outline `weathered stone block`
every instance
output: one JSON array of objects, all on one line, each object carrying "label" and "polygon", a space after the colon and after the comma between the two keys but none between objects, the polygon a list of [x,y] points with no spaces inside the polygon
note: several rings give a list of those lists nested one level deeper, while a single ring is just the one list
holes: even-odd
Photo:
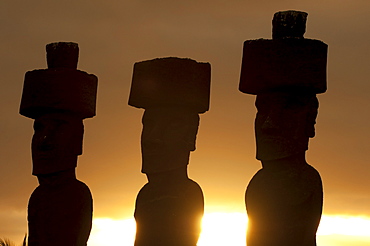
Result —
[{"label": "weathered stone block", "polygon": [[303,38],[304,34],[306,30],[306,22],[308,14],[305,12],[290,10],[286,11],[282,11],[275,13],[272,22],[272,33],[273,39],[298,38]]},{"label": "weathered stone block", "polygon": [[325,92],[327,88],[326,79],[327,53],[327,44],[319,40],[305,39],[289,39],[277,40],[260,39],[256,40],[248,40],[244,42],[243,54],[239,91],[250,94],[257,94],[263,92],[285,89],[302,89],[316,93],[321,93]]},{"label": "weathered stone block", "polygon": [[96,106],[97,84],[98,79],[95,75],[84,72],[77,69],[79,49],[77,43],[69,42],[58,42],[46,45],[48,69],[43,69],[28,71],[25,76],[23,91],[20,108],[20,114],[34,119],[46,113],[61,112],[67,112],[76,114],[83,118],[89,118],[95,116]]},{"label": "weathered stone block", "polygon": [[60,68],[58,69],[47,69],[28,71],[25,76],[22,98],[20,108],[20,114],[34,119],[46,113],[64,111],[77,114],[83,118],[89,118],[95,116],[96,106],[97,82],[98,80],[96,76],[79,70],[67,69]]},{"label": "weathered stone block", "polygon": [[203,113],[209,109],[210,91],[211,67],[209,63],[201,63],[194,61],[196,60],[171,57],[143,61],[135,63],[133,73],[131,89],[128,104],[135,107],[147,109],[147,108],[160,106],[185,107],[192,108],[199,113]]},{"label": "weathered stone block", "polygon": [[77,66],[79,54],[79,48],[77,43],[69,42],[57,42],[55,43],[51,43],[47,45],[46,44],[47,60],[48,67],[49,69],[56,68],[62,68],[60,67],[68,68],[77,69]]}]

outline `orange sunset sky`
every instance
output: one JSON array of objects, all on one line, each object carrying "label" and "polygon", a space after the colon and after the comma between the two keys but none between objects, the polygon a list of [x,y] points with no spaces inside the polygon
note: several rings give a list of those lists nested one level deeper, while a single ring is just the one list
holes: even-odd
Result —
[{"label": "orange sunset sky", "polygon": [[[94,219],[109,218],[114,220],[132,219],[136,196],[141,187],[146,183],[146,177],[140,172],[141,164],[140,142],[142,110],[127,105],[134,62],[169,56],[191,58],[200,62],[210,62],[212,71],[210,110],[202,115],[197,140],[197,150],[190,155],[189,176],[200,184],[205,196],[205,212],[245,213],[244,195],[247,184],[261,165],[255,158],[254,121],[256,110],[254,104],[255,97],[238,92],[243,42],[248,39],[271,38],[271,20],[275,12],[292,9],[308,12],[307,29],[305,37],[322,40],[329,45],[328,60],[328,91],[318,96],[320,104],[316,127],[316,137],[311,139],[307,157],[308,162],[320,172],[324,186],[324,214],[328,216],[348,216],[370,220],[370,163],[369,159],[370,85],[370,31],[370,0],[131,0],[52,0],[35,0],[31,1],[11,0],[2,0],[0,4],[1,55],[0,110],[0,236],[19,242],[27,230],[27,204],[30,195],[38,184],[31,172],[32,165],[30,148],[33,121],[18,114],[25,72],[34,69],[46,68],[46,58],[45,45],[52,42],[65,41],[78,42],[80,49],[79,69],[97,75],[99,80],[96,117],[85,120],[84,153],[79,159],[77,176],[90,187],[94,200]],[[320,240],[318,246],[362,246],[370,244],[370,226],[367,235],[360,234],[347,244],[337,235],[338,244],[330,244]]]}]

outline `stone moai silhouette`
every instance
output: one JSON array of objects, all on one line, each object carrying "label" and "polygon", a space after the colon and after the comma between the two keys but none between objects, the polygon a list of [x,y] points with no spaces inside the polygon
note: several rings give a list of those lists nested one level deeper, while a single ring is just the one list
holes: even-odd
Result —
[{"label": "stone moai silhouette", "polygon": [[91,193],[87,185],[77,179],[75,172],[78,156],[82,154],[82,146],[84,130],[83,119],[95,116],[97,87],[97,77],[77,69],[78,55],[79,51],[78,44],[70,42],[59,42],[46,45],[48,68],[30,71],[25,74],[23,92],[20,107],[20,114],[34,120],[34,133],[31,146],[32,152],[33,169],[32,174],[38,177],[39,185],[31,195],[28,206],[28,246],[63,246],[67,245],[86,246],[92,226],[92,213],[93,205]]},{"label": "stone moai silhouette", "polygon": [[211,68],[209,63],[199,63],[194,60],[170,57],[145,61],[135,63],[134,68],[130,95],[128,104],[135,107],[145,109],[142,120],[143,128],[141,138],[142,162],[142,172],[146,174],[148,181],[140,191],[137,197],[134,216],[136,221],[136,233],[135,246],[171,246],[175,245],[182,246],[196,246],[201,228],[201,221],[204,211],[204,202],[203,193],[200,186],[188,177],[187,166],[189,161],[190,151],[194,151],[199,122],[199,114],[205,112],[209,109]]},{"label": "stone moai silhouette", "polygon": [[306,162],[305,153],[308,148],[309,138],[315,137],[315,130],[314,125],[318,110],[318,102],[316,94],[325,92],[327,88],[326,81],[327,45],[321,41],[303,38],[308,13],[296,11],[285,11],[275,13],[273,20],[273,39],[248,40],[244,42],[239,91],[257,96],[255,104],[258,111],[255,120],[256,147],[257,151],[256,158],[262,162],[262,168],[254,176],[247,187],[245,200],[248,217],[247,246],[316,246],[316,232],[321,218],[323,199],[322,183],[319,173]]}]

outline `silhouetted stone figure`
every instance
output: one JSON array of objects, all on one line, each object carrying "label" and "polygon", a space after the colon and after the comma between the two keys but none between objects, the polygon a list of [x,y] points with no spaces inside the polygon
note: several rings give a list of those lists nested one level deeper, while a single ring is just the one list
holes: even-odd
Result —
[{"label": "silhouetted stone figure", "polygon": [[30,71],[26,73],[20,110],[20,114],[35,120],[34,125],[34,133],[31,146],[32,152],[33,170],[32,174],[38,177],[39,185],[31,195],[28,206],[28,225],[29,229],[28,246],[35,246],[86,246],[92,224],[92,215],[93,205],[91,193],[87,185],[76,179],[75,169],[77,165],[78,155],[82,155],[82,147],[84,130],[83,119],[95,116],[95,111],[97,84],[97,77],[93,75],[77,70],[78,52],[78,45],[74,43],[59,42],[46,45],[48,69]]},{"label": "silhouetted stone figure", "polygon": [[321,218],[323,199],[322,183],[319,173],[305,161],[305,153],[308,148],[309,139],[315,136],[314,126],[318,108],[317,93],[322,93],[326,91],[326,63],[327,45],[320,41],[303,38],[307,13],[295,11],[276,12],[273,21],[273,40],[260,39],[256,40],[247,40],[244,44],[242,69],[239,90],[245,93],[257,95],[256,101],[257,113],[255,123],[255,129],[257,153],[256,158],[262,162],[262,168],[254,176],[247,187],[246,196],[246,207],[249,220],[248,224],[247,241],[247,246],[316,246],[316,232]]},{"label": "silhouetted stone figure", "polygon": [[143,127],[141,140],[142,156],[142,172],[147,175],[148,182],[140,191],[137,197],[134,217],[135,216],[137,228],[135,246],[171,246],[175,245],[184,246],[196,246],[201,228],[201,221],[204,210],[204,200],[202,191],[199,185],[188,177],[187,166],[189,161],[190,151],[194,151],[199,122],[198,113],[203,113],[209,109],[210,76],[210,63],[201,63],[188,59],[172,58],[172,57],[139,62],[135,64],[129,103],[132,106],[145,109],[142,121]]}]

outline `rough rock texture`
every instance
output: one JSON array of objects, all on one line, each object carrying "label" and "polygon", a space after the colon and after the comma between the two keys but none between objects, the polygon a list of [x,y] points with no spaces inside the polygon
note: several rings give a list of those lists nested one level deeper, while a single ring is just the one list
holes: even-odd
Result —
[{"label": "rough rock texture", "polygon": [[141,108],[145,108],[163,106],[183,106],[193,108],[199,113],[203,113],[209,109],[210,89],[211,67],[209,63],[199,63],[193,60],[172,57],[144,61],[135,63],[134,68],[130,95],[128,104],[135,107]]},{"label": "rough rock texture", "polygon": [[292,167],[286,168],[275,167],[276,171],[268,168],[263,168],[256,173],[249,184],[246,193],[246,205],[248,213],[248,246],[254,246],[260,245],[267,246],[316,246],[316,232],[321,218],[323,199],[322,182],[319,174],[314,168],[307,164],[297,165],[299,163],[290,163]]},{"label": "rough rock texture", "polygon": [[72,178],[60,181],[56,181],[52,184],[41,184],[35,189],[30,198],[28,208],[29,237],[28,242],[28,246],[64,246],[68,245],[81,246],[86,246],[92,225],[93,200],[89,189],[85,184],[78,180]]},{"label": "rough rock texture", "polygon": [[327,45],[320,41],[303,38],[307,13],[295,11],[276,12],[273,22],[273,39],[246,40],[244,44],[239,90],[245,93],[257,95],[256,106],[258,111],[255,119],[256,153],[257,159],[261,161],[262,167],[254,176],[247,187],[245,200],[248,218],[247,246],[316,246],[316,232],[321,218],[323,201],[322,181],[318,172],[306,162],[306,155],[309,139],[315,136],[315,126],[318,109],[316,94],[325,92],[327,88],[326,79]]},{"label": "rough rock texture", "polygon": [[60,246],[65,245],[86,246],[92,226],[92,215],[93,203],[91,193],[87,185],[76,179],[75,170],[78,155],[82,155],[83,126],[82,119],[95,116],[97,85],[97,76],[77,70],[78,54],[78,44],[61,42],[46,45],[48,69],[35,70],[27,72],[25,76],[23,91],[20,107],[20,115],[35,119],[34,128],[34,133],[31,144],[33,167],[33,175],[37,176],[40,185],[35,189],[30,198],[28,208],[28,246]]},{"label": "rough rock texture", "polygon": [[308,14],[300,11],[289,10],[287,11],[282,11],[275,13],[272,22],[272,33],[273,39],[297,38],[303,38],[306,28],[306,22]]},{"label": "rough rock texture", "polygon": [[165,185],[160,185],[150,182],[141,189],[136,200],[135,215],[137,226],[135,246],[172,246],[176,245],[181,246],[196,246],[201,230],[201,222],[204,210],[204,200],[202,191],[199,185],[190,179],[186,179]]},{"label": "rough rock texture", "polygon": [[58,42],[56,43],[51,43],[47,45],[46,44],[47,60],[48,67],[49,69],[65,67],[66,68],[77,69],[77,66],[79,54],[79,48],[77,43],[69,42]]},{"label": "rough rock texture", "polygon": [[287,88],[302,88],[317,93],[322,93],[326,91],[327,87],[326,83],[327,45],[321,41],[309,39],[293,39],[279,40],[260,39],[256,40],[248,40],[244,42],[243,55],[239,88],[240,91],[250,94],[256,94],[268,91],[279,90]]},{"label": "rough rock texture", "polygon": [[59,42],[46,45],[47,55],[48,69],[44,69],[28,71],[25,76],[24,85],[20,109],[20,114],[34,119],[46,113],[59,112],[68,112],[73,113],[83,118],[95,117],[97,89],[98,80],[96,76],[76,69],[78,60],[78,53],[79,49],[76,43]]},{"label": "rough rock texture", "polygon": [[204,113],[209,109],[211,68],[209,63],[199,63],[193,60],[170,57],[135,63],[134,68],[130,95],[128,104],[135,107],[145,109],[141,142],[143,162],[142,170],[147,176],[149,182],[141,189],[137,197],[135,208],[135,218],[137,226],[135,242],[135,246],[196,246],[201,229],[200,225],[204,210],[204,200],[202,191],[199,185],[188,178],[187,169],[190,152],[194,150],[199,121],[198,113]]},{"label": "rough rock texture", "polygon": [[20,108],[20,114],[34,119],[43,114],[58,111],[65,111],[74,113],[79,115],[83,118],[89,118],[95,116],[96,108],[97,82],[98,80],[96,76],[82,71],[62,68],[52,69],[35,70],[27,72],[25,76],[22,98]]}]

